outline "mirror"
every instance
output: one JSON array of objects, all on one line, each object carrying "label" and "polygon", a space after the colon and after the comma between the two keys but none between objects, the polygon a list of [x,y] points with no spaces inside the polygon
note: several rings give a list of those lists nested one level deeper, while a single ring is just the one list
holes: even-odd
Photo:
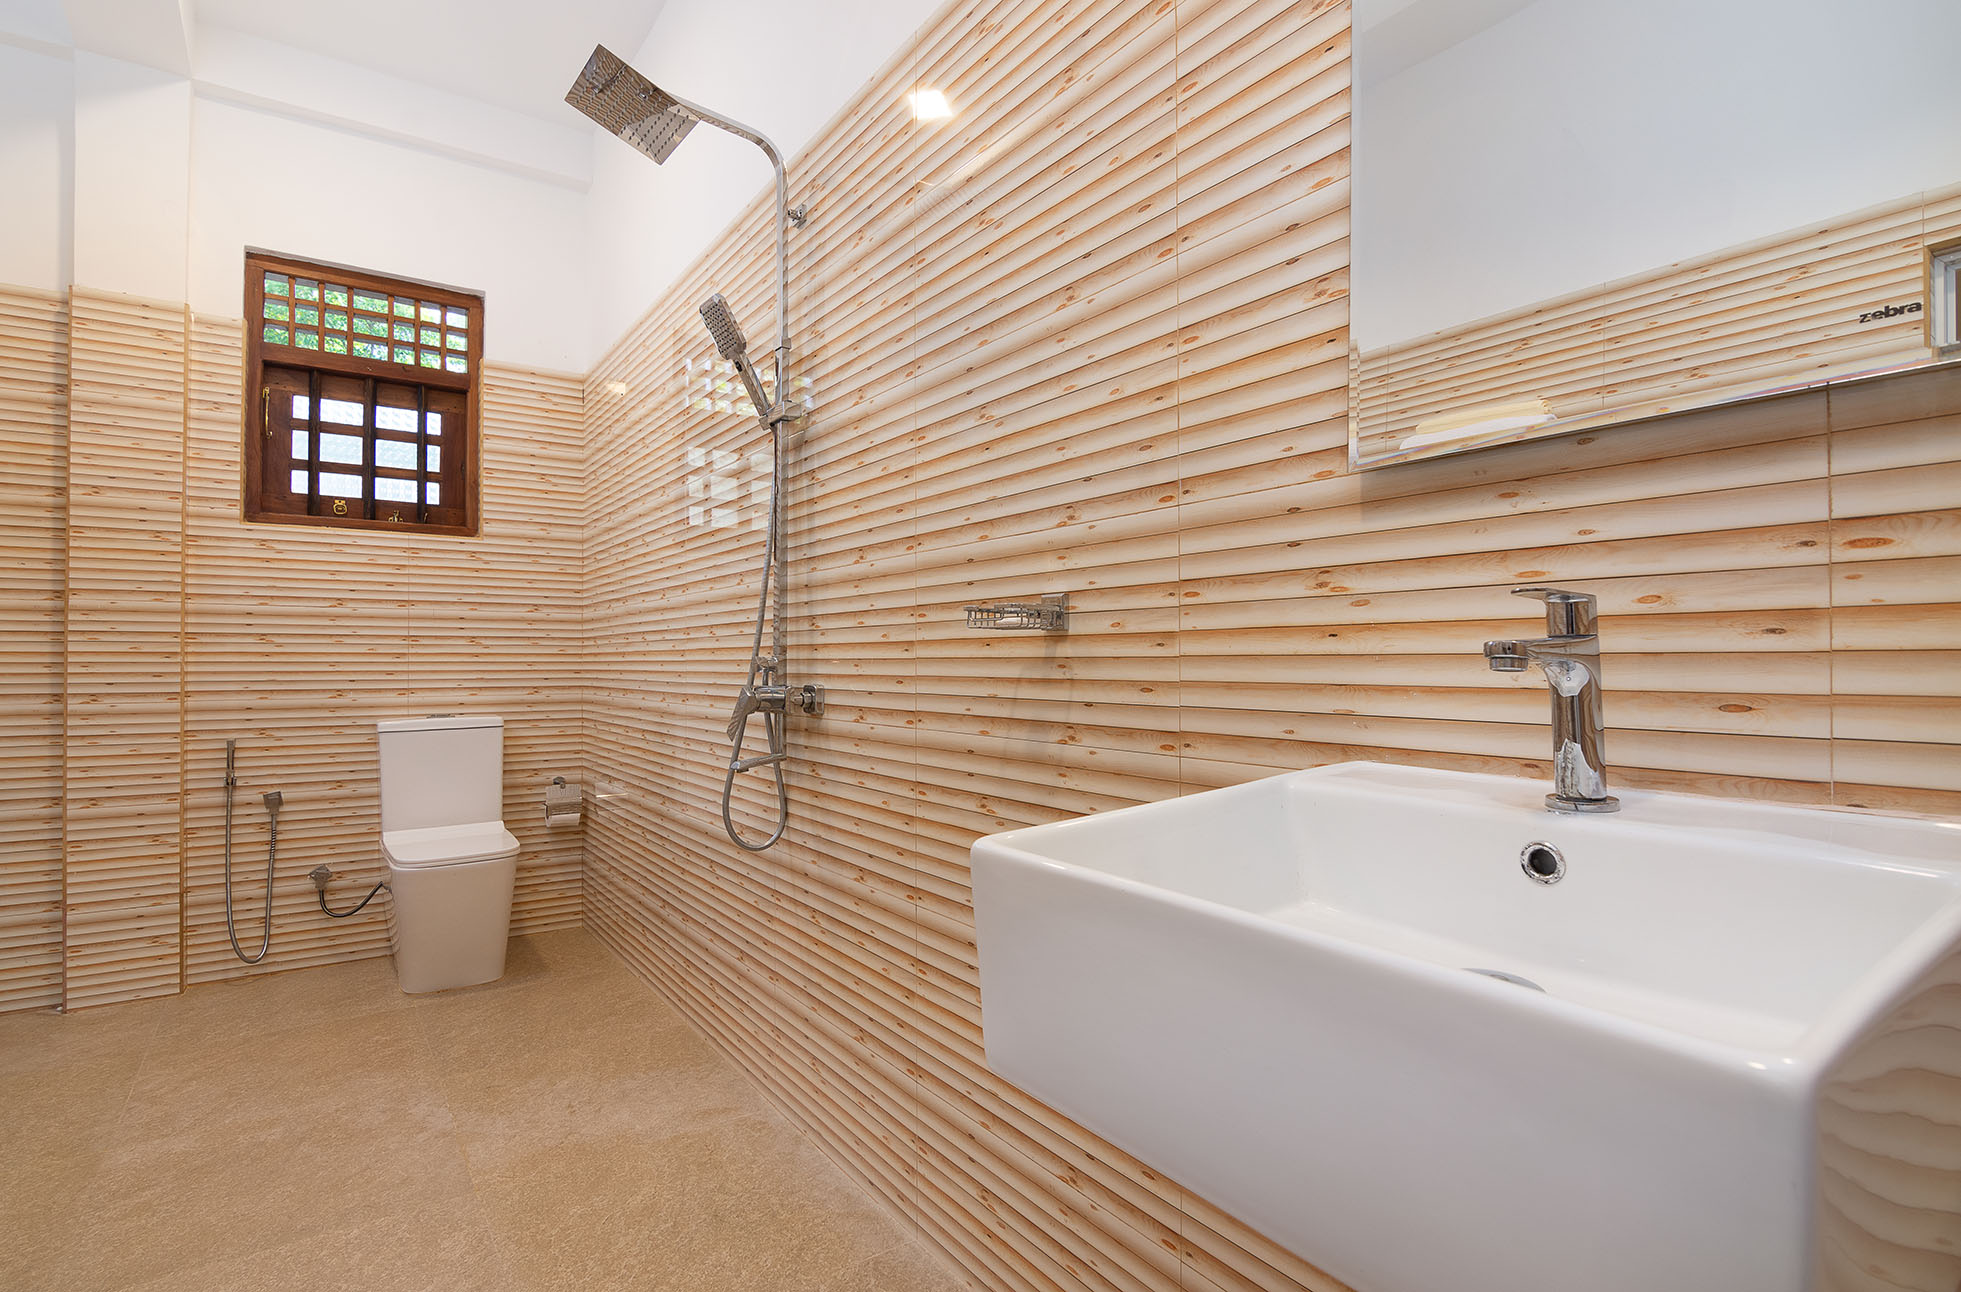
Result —
[{"label": "mirror", "polygon": [[1351,266],[1350,464],[1363,468],[1603,425],[1953,357],[1955,269],[1961,237],[1961,2],[1939,0],[1353,0],[1353,168]]}]

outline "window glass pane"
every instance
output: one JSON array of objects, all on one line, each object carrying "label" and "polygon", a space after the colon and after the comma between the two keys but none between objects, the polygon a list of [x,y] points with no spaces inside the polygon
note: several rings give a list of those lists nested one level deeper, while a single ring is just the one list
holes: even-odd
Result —
[{"label": "window glass pane", "polygon": [[390,308],[388,297],[358,290],[353,293],[353,308],[379,314],[386,314]]},{"label": "window glass pane", "polygon": [[336,335],[329,333],[322,339],[325,352],[344,355],[348,353],[348,341],[344,336]]},{"label": "window glass pane", "polygon": [[324,303],[334,306],[345,307],[349,304],[349,293],[347,287],[330,284],[326,284],[323,289]]},{"label": "window glass pane", "polygon": [[298,279],[293,282],[293,295],[296,300],[313,302],[317,302],[320,298],[320,292],[318,284],[312,280]]},{"label": "window glass pane", "polygon": [[266,323],[263,329],[263,340],[268,343],[283,345],[288,344],[288,330],[286,326],[273,323]]},{"label": "window glass pane", "polygon": [[416,353],[413,347],[397,345],[394,349],[393,354],[394,362],[401,364],[414,364],[416,360]]},{"label": "window glass pane", "polygon": [[289,294],[288,279],[286,275],[268,272],[265,276],[265,291],[268,295],[284,297]]},{"label": "window glass pane", "polygon": [[320,494],[325,497],[334,497],[360,499],[363,495],[364,479],[359,475],[321,472],[320,477]]},{"label": "window glass pane", "polygon": [[320,461],[348,465],[361,465],[364,461],[364,441],[358,436],[323,433],[320,437]]},{"label": "window glass pane", "polygon": [[[380,501],[411,503],[416,502],[416,491],[414,482],[405,480],[382,478],[375,480],[375,498]],[[414,519],[412,516],[404,519]]]},{"label": "window glass pane", "polygon": [[346,312],[328,309],[325,313],[325,325],[330,328],[342,331],[347,331],[350,316]]},{"label": "window glass pane", "polygon": [[263,308],[265,318],[274,320],[285,321],[289,319],[289,306],[285,302],[271,299],[267,299],[264,303]]},{"label": "window glass pane", "polygon": [[426,482],[425,487],[425,501],[431,505],[440,505],[440,486],[434,482]]},{"label": "window glass pane", "polygon": [[417,334],[416,329],[413,325],[396,322],[393,327],[393,336],[395,340],[413,343],[416,339]]},{"label": "window glass pane", "polygon": [[358,357],[387,361],[390,359],[389,347],[385,344],[358,339],[353,342],[353,354]]},{"label": "window glass pane", "polygon": [[317,351],[320,347],[320,338],[318,333],[313,331],[299,331],[294,334],[295,343],[301,348]]},{"label": "window glass pane", "polygon": [[446,359],[446,367],[448,371],[456,373],[463,373],[467,371],[467,360],[461,356],[451,355]]},{"label": "window glass pane", "polygon": [[412,319],[416,318],[416,305],[414,301],[395,298],[393,304],[393,313],[398,317]]},{"label": "window glass pane", "polygon": [[378,467],[406,470],[414,470],[414,445],[402,441],[378,440],[375,443],[375,460]]},{"label": "window glass pane", "polygon": [[296,395],[292,397],[292,416],[296,419],[303,419],[309,416],[310,401],[308,397]]},{"label": "window glass pane", "polygon": [[440,471],[440,446],[432,444],[427,446],[426,450],[427,458],[425,470],[430,473],[436,473]]},{"label": "window glass pane", "polygon": [[290,488],[293,493],[304,495],[308,492],[308,472],[304,469],[293,469],[290,474]]},{"label": "window glass pane", "polygon": [[465,351],[468,347],[467,337],[461,333],[449,332],[446,338],[446,345],[449,350],[456,351]]},{"label": "window glass pane", "polygon": [[356,314],[352,321],[352,329],[356,334],[375,337],[386,337],[389,333],[388,325],[384,320]]},{"label": "window glass pane", "polygon": [[443,317],[443,310],[438,306],[425,303],[420,306],[420,319],[424,322],[441,324]]},{"label": "window glass pane", "polygon": [[454,309],[449,309],[446,313],[446,322],[450,328],[467,329],[468,323],[468,312]]},{"label": "window glass pane", "polygon": [[439,347],[442,342],[442,332],[436,328],[424,327],[420,329],[419,340],[421,345],[429,347]]},{"label": "window glass pane", "polygon": [[440,369],[442,361],[440,353],[432,350],[424,350],[420,352],[420,366]]},{"label": "window glass pane", "polygon": [[365,426],[365,408],[363,404],[353,401],[333,399],[322,399],[320,407],[320,420],[329,423],[359,427]]},{"label": "window glass pane", "polygon": [[294,430],[291,434],[291,457],[296,460],[303,460],[309,457],[309,433],[301,430]]},{"label": "window glass pane", "polygon": [[431,412],[426,415],[426,431],[429,436],[433,437],[441,435],[442,418],[439,413]]},{"label": "window glass pane", "polygon": [[375,411],[375,424],[378,429],[413,433],[416,429],[416,414],[414,409],[378,405]]},{"label": "window glass pane", "polygon": [[309,326],[319,326],[320,311],[316,306],[300,305],[294,305],[293,310],[293,322]]}]

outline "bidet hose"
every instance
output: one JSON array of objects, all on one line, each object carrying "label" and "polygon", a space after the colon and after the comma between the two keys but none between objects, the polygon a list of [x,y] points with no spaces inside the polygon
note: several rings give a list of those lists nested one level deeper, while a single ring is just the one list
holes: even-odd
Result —
[{"label": "bidet hose", "polygon": [[322,912],[332,918],[347,918],[359,913],[384,888],[388,886],[385,880],[376,884],[358,904],[346,911],[335,911],[327,905],[325,886],[323,882],[317,889],[318,902]]},{"label": "bidet hose", "polygon": [[235,742],[228,741],[226,752],[224,827],[224,899],[227,936],[234,954],[245,964],[255,965],[263,961],[269,951],[270,929],[277,837],[277,811],[270,813],[268,851],[261,945],[256,954],[248,956],[241,948],[235,929],[232,886],[234,767]]}]

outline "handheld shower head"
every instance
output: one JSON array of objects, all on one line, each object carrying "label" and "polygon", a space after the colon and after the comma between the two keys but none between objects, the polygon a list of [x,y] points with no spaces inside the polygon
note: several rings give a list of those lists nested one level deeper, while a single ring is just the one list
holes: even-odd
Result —
[{"label": "handheld shower head", "polygon": [[270,816],[277,817],[283,803],[283,794],[278,791],[264,793],[263,798],[265,809]]},{"label": "handheld shower head", "polygon": [[759,418],[769,418],[773,406],[753,365],[747,357],[748,343],[725,299],[717,292],[700,305],[700,312],[721,356],[735,367],[747,390]]},{"label": "handheld shower head", "polygon": [[748,343],[723,296],[716,292],[700,305],[699,310],[722,358],[733,362],[739,361],[746,356]]}]

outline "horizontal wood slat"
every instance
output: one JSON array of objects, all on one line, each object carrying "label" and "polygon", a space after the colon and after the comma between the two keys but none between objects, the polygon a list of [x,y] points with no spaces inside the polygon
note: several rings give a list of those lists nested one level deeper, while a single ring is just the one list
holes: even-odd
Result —
[{"label": "horizontal wood slat", "polygon": [[67,547],[68,309],[63,297],[11,287],[0,289],[0,1011],[55,1005],[61,998],[63,738],[64,598]]},{"label": "horizontal wood slat", "polygon": [[188,317],[185,307],[76,288],[70,294],[70,396],[67,453],[68,523],[66,560],[63,1004],[70,1008],[174,993],[179,990],[184,578],[184,456]]}]

